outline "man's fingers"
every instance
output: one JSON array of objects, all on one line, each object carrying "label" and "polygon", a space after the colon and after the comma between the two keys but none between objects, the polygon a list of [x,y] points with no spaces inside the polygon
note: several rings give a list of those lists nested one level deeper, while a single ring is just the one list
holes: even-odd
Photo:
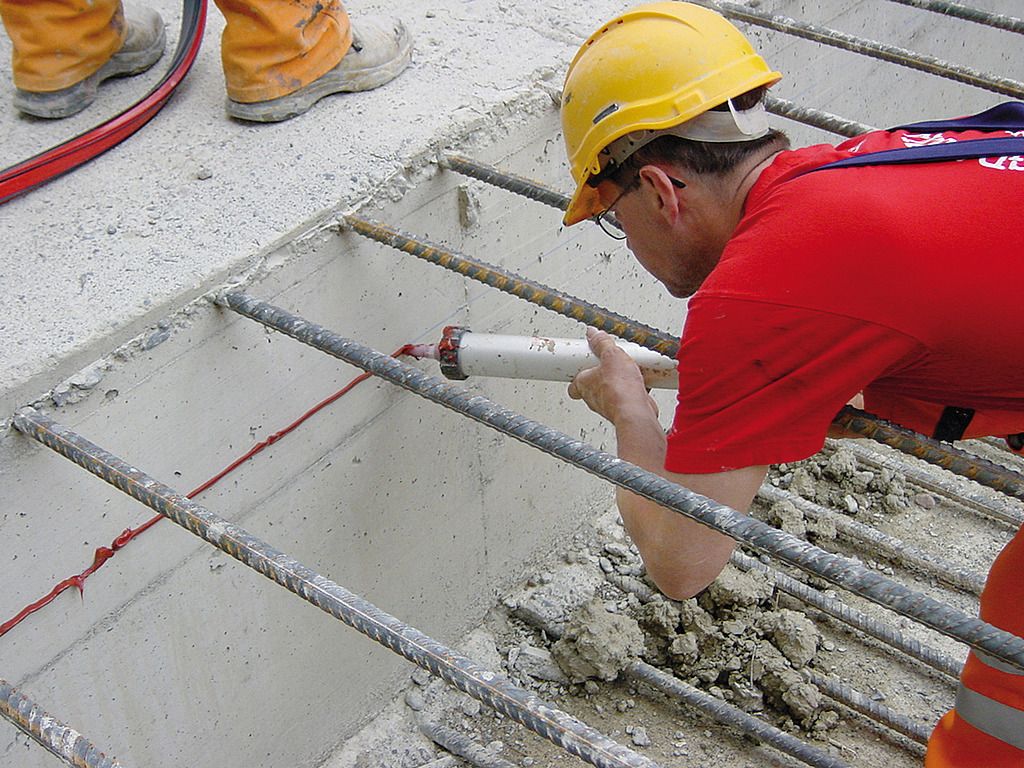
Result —
[{"label": "man's fingers", "polygon": [[608,350],[616,346],[614,338],[607,333],[590,327],[587,328],[587,339],[591,349],[600,359]]},{"label": "man's fingers", "polygon": [[575,379],[568,384],[567,393],[570,399],[577,400],[581,399],[581,394],[578,388]]}]

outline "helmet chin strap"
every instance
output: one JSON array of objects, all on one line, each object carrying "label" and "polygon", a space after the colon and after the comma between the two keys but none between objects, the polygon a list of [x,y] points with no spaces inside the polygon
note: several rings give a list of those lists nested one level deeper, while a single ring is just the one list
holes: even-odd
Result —
[{"label": "helmet chin strap", "polygon": [[759,103],[747,110],[737,110],[730,99],[727,103],[728,111],[707,111],[686,122],[665,129],[633,131],[615,140],[601,152],[602,166],[610,164],[619,166],[631,155],[647,144],[659,137],[668,135],[689,140],[716,143],[731,143],[755,140],[765,136],[770,130],[767,113],[763,105]]}]

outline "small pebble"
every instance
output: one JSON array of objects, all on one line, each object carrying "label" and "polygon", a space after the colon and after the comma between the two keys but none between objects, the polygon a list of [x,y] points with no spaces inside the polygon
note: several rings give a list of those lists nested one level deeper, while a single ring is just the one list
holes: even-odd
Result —
[{"label": "small pebble", "polygon": [[213,177],[213,173],[208,168],[202,167],[197,171],[196,178],[199,180],[207,180]]},{"label": "small pebble", "polygon": [[411,676],[412,682],[419,686],[425,686],[430,680],[432,676],[426,669],[418,668],[412,672]]},{"label": "small pebble", "polygon": [[464,714],[469,717],[476,717],[480,715],[481,711],[481,703],[475,699],[467,699],[461,704],[461,709]]},{"label": "small pebble", "polygon": [[414,711],[421,711],[425,706],[425,700],[423,696],[419,691],[414,689],[407,692],[405,697],[405,701],[408,707]]},{"label": "small pebble", "polygon": [[641,726],[635,726],[631,735],[633,745],[640,747],[645,747],[650,746],[652,742],[645,729]]},{"label": "small pebble", "polygon": [[920,493],[913,496],[913,502],[918,506],[927,510],[933,509],[937,505],[937,501],[934,496],[926,493]]},{"label": "small pebble", "polygon": [[600,691],[600,686],[595,681],[591,680],[587,680],[584,684],[584,688],[587,694],[593,695]]}]

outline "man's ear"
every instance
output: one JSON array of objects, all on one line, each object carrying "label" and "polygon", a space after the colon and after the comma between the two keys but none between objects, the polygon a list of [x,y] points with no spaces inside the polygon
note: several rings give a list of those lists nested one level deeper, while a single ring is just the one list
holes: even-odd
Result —
[{"label": "man's ear", "polygon": [[644,194],[649,195],[649,199],[657,213],[670,225],[675,224],[685,211],[685,195],[676,194],[681,190],[672,181],[667,173],[657,166],[647,165],[640,169],[639,176]]}]

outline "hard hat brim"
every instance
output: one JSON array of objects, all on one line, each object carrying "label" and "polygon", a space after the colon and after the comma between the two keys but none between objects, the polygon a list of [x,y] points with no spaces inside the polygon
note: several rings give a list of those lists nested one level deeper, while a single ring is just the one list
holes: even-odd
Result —
[{"label": "hard hat brim", "polygon": [[598,215],[604,210],[597,188],[588,184],[585,177],[578,186],[570,201],[563,218],[563,226],[571,226],[585,220],[590,219]]}]

